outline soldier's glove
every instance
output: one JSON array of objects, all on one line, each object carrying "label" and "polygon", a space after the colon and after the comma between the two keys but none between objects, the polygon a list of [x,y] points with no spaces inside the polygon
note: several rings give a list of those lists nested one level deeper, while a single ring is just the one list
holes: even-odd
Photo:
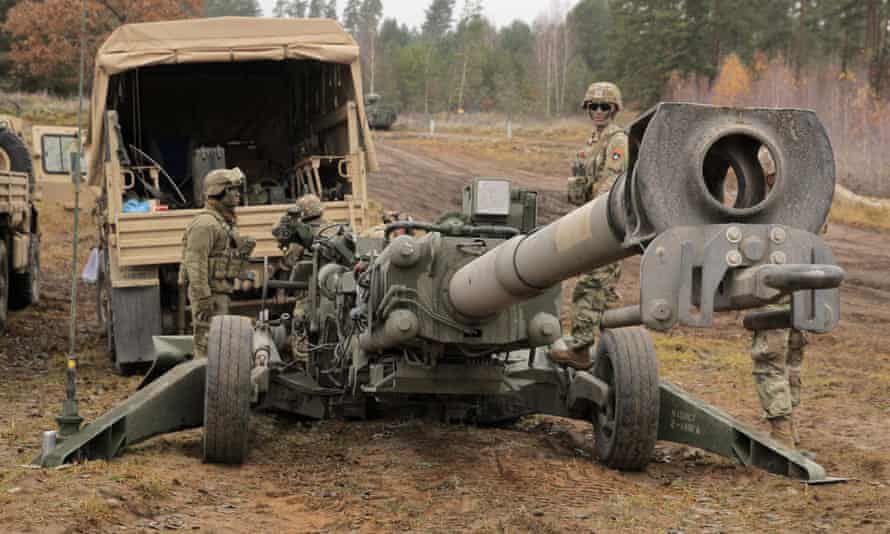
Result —
[{"label": "soldier's glove", "polygon": [[584,177],[586,173],[585,162],[579,159],[575,159],[572,164],[571,167],[572,177]]},{"label": "soldier's glove", "polygon": [[239,244],[238,251],[240,257],[244,260],[248,260],[253,252],[256,246],[256,241],[249,237],[245,237],[247,238],[243,238]]},{"label": "soldier's glove", "polygon": [[195,318],[197,322],[207,323],[211,320],[213,313],[212,301],[210,297],[200,298],[194,305],[195,307]]},{"label": "soldier's glove", "polygon": [[591,183],[588,177],[584,176],[574,176],[569,178],[568,179],[568,201],[575,205],[582,205],[589,201],[589,192],[591,187]]}]

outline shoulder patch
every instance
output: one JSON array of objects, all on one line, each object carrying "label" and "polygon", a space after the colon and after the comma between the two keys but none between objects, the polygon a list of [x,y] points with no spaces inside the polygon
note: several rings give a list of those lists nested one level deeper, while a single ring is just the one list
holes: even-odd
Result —
[{"label": "shoulder patch", "polygon": [[619,161],[624,157],[624,153],[622,149],[620,148],[614,148],[611,153],[611,156],[610,156],[613,161]]}]

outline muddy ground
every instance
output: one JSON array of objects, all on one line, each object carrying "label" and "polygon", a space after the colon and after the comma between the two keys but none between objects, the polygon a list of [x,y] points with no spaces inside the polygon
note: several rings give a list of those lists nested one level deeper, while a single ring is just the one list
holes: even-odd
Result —
[{"label": "muddy ground", "polygon": [[[199,430],[153,439],[110,463],[94,462],[46,472],[22,467],[39,451],[40,431],[52,428],[63,392],[63,356],[67,347],[71,228],[70,213],[50,205],[45,209],[43,303],[12,316],[10,331],[0,340],[0,532],[383,532],[890,532],[890,367],[890,240],[879,230],[833,223],[828,238],[849,277],[842,292],[843,321],[835,333],[812,338],[803,373],[802,438],[832,475],[848,477],[846,485],[809,486],[747,468],[699,451],[667,443],[658,444],[656,460],[642,473],[618,473],[591,462],[588,424],[547,417],[530,417],[508,428],[483,428],[394,419],[355,423],[329,422],[310,424],[265,414],[252,418],[250,462],[238,469],[202,464]],[[542,193],[541,216],[549,220],[566,211],[563,170],[574,146],[542,138],[505,141],[430,140],[395,132],[377,139],[382,168],[372,179],[371,195],[388,208],[404,210],[420,220],[458,206],[460,189],[472,175],[507,176]],[[750,376],[749,337],[739,326],[740,317],[728,316],[712,331],[681,329],[656,339],[664,376],[749,423],[763,425]],[[90,420],[128,395],[139,379],[114,376],[93,321],[93,289],[81,284],[80,358],[81,413]],[[637,260],[627,260],[621,291],[629,303],[637,292]],[[81,239],[84,250],[93,241],[89,235]]]}]

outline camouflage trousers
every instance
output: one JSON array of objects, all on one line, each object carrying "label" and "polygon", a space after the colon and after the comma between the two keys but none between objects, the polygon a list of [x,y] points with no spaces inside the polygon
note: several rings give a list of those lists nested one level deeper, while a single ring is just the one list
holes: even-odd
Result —
[{"label": "camouflage trousers", "polygon": [[225,315],[229,313],[230,303],[230,295],[222,293],[215,293],[211,295],[212,315],[208,321],[199,321],[196,316],[196,311],[194,307],[192,309],[192,322],[194,338],[194,348],[193,355],[195,359],[207,357],[209,331],[211,318],[220,315]]},{"label": "camouflage trousers", "polygon": [[806,335],[797,329],[790,329],[785,336],[781,330],[765,330],[755,332],[752,345],[753,377],[760,401],[767,418],[784,417],[791,416],[793,409],[800,404],[801,379],[801,368],[804,357],[804,348],[808,343]]},{"label": "camouflage trousers", "polygon": [[616,288],[621,275],[621,263],[614,263],[599,268],[580,276],[572,294],[572,311],[571,315],[572,333],[571,338],[565,341],[570,350],[593,345],[605,311],[614,307],[621,300]]}]

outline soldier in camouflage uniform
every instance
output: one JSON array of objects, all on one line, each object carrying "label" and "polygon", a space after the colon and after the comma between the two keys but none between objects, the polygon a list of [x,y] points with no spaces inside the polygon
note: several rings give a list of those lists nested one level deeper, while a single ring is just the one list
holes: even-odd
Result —
[{"label": "soldier in camouflage uniform", "polygon": [[[310,249],[320,230],[328,224],[323,218],[324,206],[319,197],[313,194],[306,194],[297,199],[295,207],[282,217],[278,224],[273,230],[273,235],[280,240],[284,239],[289,243],[285,251],[283,265],[286,272],[296,268],[298,262],[304,258],[308,249]],[[308,364],[308,350],[307,341],[304,337],[292,336],[291,341],[291,350],[295,361],[305,366]],[[307,294],[304,293],[297,298],[292,313],[296,321],[304,322]]]},{"label": "soldier in camouflage uniform", "polygon": [[180,283],[187,286],[187,292],[191,305],[194,336],[194,357],[206,359],[210,322],[214,316],[228,313],[235,280],[240,274],[255,244],[252,240],[238,237],[234,209],[239,205],[244,174],[238,168],[212,170],[205,178],[206,207],[189,224],[183,237],[183,259],[180,269]]},{"label": "soldier in camouflage uniform", "polygon": [[[615,116],[622,109],[622,100],[619,88],[614,84],[607,82],[598,82],[589,86],[582,104],[592,121],[594,128],[585,146],[578,154],[572,168],[574,176],[569,179],[569,201],[577,205],[582,205],[610,190],[617,177],[625,172],[628,140],[624,130],[614,123]],[[572,335],[566,338],[551,351],[551,360],[579,369],[590,368],[590,348],[593,344],[605,310],[616,305],[620,297],[616,290],[621,273],[620,263],[614,263],[580,276],[572,296]]]},{"label": "soldier in camouflage uniform", "polygon": [[[804,332],[791,328],[785,335],[779,330],[761,330],[754,333],[752,343],[753,377],[760,401],[770,425],[772,437],[783,444],[794,447],[799,446],[800,442],[793,410],[799,405],[801,385],[801,368],[808,340]],[[776,169],[774,161],[766,148],[762,146],[758,155],[769,190],[775,185]],[[778,308],[787,308],[787,300]]]}]

